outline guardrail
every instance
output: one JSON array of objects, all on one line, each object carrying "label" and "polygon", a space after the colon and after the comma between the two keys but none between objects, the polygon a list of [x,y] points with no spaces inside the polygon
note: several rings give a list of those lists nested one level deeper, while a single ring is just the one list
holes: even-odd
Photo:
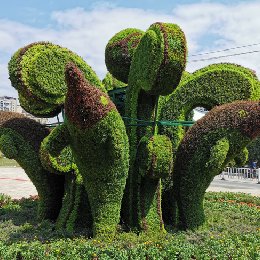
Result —
[{"label": "guardrail", "polygon": [[253,169],[245,167],[241,168],[231,167],[226,167],[222,172],[220,175],[222,180],[224,180],[227,178],[231,178],[246,179],[257,180],[257,183],[260,184],[260,168],[256,169]]}]

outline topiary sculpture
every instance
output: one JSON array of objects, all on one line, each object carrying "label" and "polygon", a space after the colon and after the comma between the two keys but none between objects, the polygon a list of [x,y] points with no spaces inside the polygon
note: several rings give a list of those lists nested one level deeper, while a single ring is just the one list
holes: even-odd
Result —
[{"label": "topiary sculpture", "polygon": [[19,113],[7,112],[0,111],[0,148],[7,158],[14,159],[19,163],[35,186],[39,196],[38,217],[41,220],[45,219],[56,220],[60,211],[64,189],[64,177],[62,176],[54,175],[43,168],[40,161],[39,152],[41,141],[51,132],[46,127],[31,119],[27,118]]},{"label": "topiary sculpture", "polygon": [[124,83],[128,83],[128,76],[134,52],[144,32],[138,29],[129,28],[123,30],[119,32],[110,39],[106,47],[105,52],[105,60],[108,71],[112,74],[115,78]]},{"label": "topiary sculpture", "polygon": [[[184,34],[178,26],[173,24],[154,23],[142,37],[133,54],[129,74],[128,71],[128,66],[119,68],[110,63],[110,60],[106,59],[106,65],[111,74],[118,79],[123,79],[117,76],[123,74],[122,69],[125,69],[125,75],[128,75],[128,86],[126,97],[126,116],[129,118],[140,118],[144,120],[156,120],[156,112],[159,95],[166,95],[172,92],[179,82],[186,63],[186,42]],[[161,190],[160,175],[152,177],[148,174],[143,173],[141,178],[139,171],[137,156],[138,151],[137,146],[143,136],[149,139],[160,140],[156,136],[157,129],[153,126],[143,128],[139,126],[134,126],[129,129],[128,133],[130,145],[130,168],[124,200],[122,208],[122,217],[124,222],[131,226],[138,226],[145,230],[149,230],[154,231],[163,230],[163,224],[160,204]],[[159,153],[164,153],[164,145],[168,145],[166,137],[156,144],[161,148],[155,150],[153,156],[156,158],[165,157]],[[111,42],[113,42],[113,37],[108,44],[110,52],[113,53]],[[131,37],[125,33],[123,41],[124,42]],[[166,168],[170,169],[171,159],[168,160]],[[124,83],[127,81],[124,77]],[[137,122],[129,122],[133,124]]]},{"label": "topiary sculpture", "polygon": [[12,57],[8,65],[10,78],[13,87],[17,89],[21,106],[28,112],[36,116],[47,117],[52,117],[58,114],[63,106],[66,94],[67,88],[64,75],[65,65],[70,61],[74,62],[80,68],[91,83],[105,90],[100,81],[90,67],[79,56],[67,49],[48,42],[37,42],[28,45],[18,50]]},{"label": "topiary sculpture", "polygon": [[[209,110],[215,106],[231,102],[237,100],[260,100],[260,83],[252,71],[241,66],[225,63],[223,64],[216,64],[210,65],[191,74],[186,76],[172,94],[166,97],[161,97],[159,101],[159,119],[163,121],[168,120],[185,120],[189,114],[191,110],[199,106],[205,107]],[[168,178],[164,183],[163,202],[162,202],[165,220],[168,223],[175,221],[175,217],[172,217],[176,209],[175,201],[172,199],[168,199],[173,197],[172,190],[174,179]],[[159,133],[167,136],[172,140],[173,150],[173,161],[175,165],[175,158],[178,147],[185,134],[184,128],[180,126],[177,127],[160,125]]]},{"label": "topiary sculpture", "polygon": [[[146,229],[158,230],[162,227],[157,220],[161,218],[159,196],[155,196],[156,190],[151,188],[154,184],[147,182],[148,189],[142,183],[144,176],[143,169],[148,169],[149,162],[145,161],[146,168],[138,156],[145,158],[150,158],[146,146],[149,139],[158,132],[161,135],[167,136],[172,140],[173,158],[171,163],[175,164],[176,151],[180,142],[183,138],[185,133],[185,127],[177,127],[161,124],[156,128],[157,121],[182,121],[188,119],[193,108],[200,106],[210,109],[217,105],[228,103],[237,100],[258,100],[260,96],[260,84],[254,73],[250,70],[234,64],[216,64],[208,66],[192,74],[184,72],[186,60],[186,48],[184,35],[175,25],[156,23],[144,34],[135,49],[131,62],[130,71],[126,70],[128,74],[128,86],[126,94],[126,114],[127,118],[126,125],[131,124],[128,133],[130,144],[130,170],[122,207],[122,220],[128,224]],[[169,225],[175,222],[176,208],[172,186],[173,184],[172,177],[167,177],[163,183],[163,207],[164,219]],[[116,79],[124,67],[121,63],[121,69],[115,66],[110,71],[111,63],[106,59],[107,68]],[[154,124],[146,124],[154,120]],[[128,38],[126,33],[123,37]],[[178,86],[181,76],[182,80]],[[113,52],[110,45],[110,52]],[[162,145],[161,150],[165,151]],[[157,207],[157,213],[154,212]]]},{"label": "topiary sculpture", "polygon": [[[177,224],[183,228],[195,228],[204,222],[202,201],[205,190],[214,176],[231,160],[242,161],[247,157],[244,147],[252,138],[259,134],[259,106],[257,102],[236,103],[214,109],[208,116],[190,129],[185,138],[186,126],[172,126],[168,121],[183,121],[190,117],[192,109],[201,105],[209,110],[216,106],[238,100],[260,100],[260,83],[252,71],[233,64],[217,64],[208,66],[191,74],[184,72],[187,53],[185,35],[177,25],[165,23],[155,23],[145,32],[135,29],[127,29],[118,33],[108,42],[105,53],[106,64],[109,72],[103,83],[114,89],[115,79],[128,84],[124,111],[125,126],[114,105],[105,93],[105,89],[91,68],[75,54],[59,46],[48,43],[35,43],[17,51],[9,63],[10,79],[19,92],[20,102],[25,109],[35,115],[48,116],[56,115],[65,105],[65,123],[57,127],[42,141],[40,152],[42,163],[49,173],[65,175],[65,194],[56,226],[72,231],[78,222],[86,226],[92,225],[94,236],[113,238],[118,222],[121,207],[121,222],[128,227],[148,231],[164,231],[164,221],[173,225],[178,218]],[[10,143],[4,135],[3,142],[7,153],[12,152],[5,143]],[[246,128],[242,123],[251,123],[256,127],[250,133],[251,125]],[[163,178],[163,194],[160,186]],[[196,171],[192,172],[192,167],[196,167]],[[183,158],[189,161],[184,164]]]},{"label": "topiary sculpture", "polygon": [[213,109],[204,117],[195,124],[187,133],[181,142],[176,155],[175,167],[173,180],[173,190],[178,205],[179,215],[179,219],[181,227],[190,229],[200,226],[204,221],[203,202],[204,194],[214,176],[220,174],[222,170],[228,162],[241,152],[245,146],[255,138],[260,135],[260,101],[241,101],[220,106]]},{"label": "topiary sculpture", "polygon": [[[66,68],[66,79],[68,87],[68,93],[65,101],[66,121],[58,130],[52,132],[46,139],[45,147],[55,147],[56,152],[68,144],[70,145],[75,161],[86,188],[93,218],[93,230],[94,236],[105,237],[112,237],[115,233],[117,225],[119,221],[121,201],[128,171],[128,140],[122,120],[114,105],[106,94],[94,86],[88,81],[84,77],[83,73],[73,64],[69,63]],[[59,146],[60,140],[63,140],[63,145]],[[47,151],[51,154],[52,150]]]}]

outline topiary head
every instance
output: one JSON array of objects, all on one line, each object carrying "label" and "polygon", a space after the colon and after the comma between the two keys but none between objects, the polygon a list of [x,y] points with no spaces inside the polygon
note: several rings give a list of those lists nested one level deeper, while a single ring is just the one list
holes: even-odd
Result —
[{"label": "topiary head", "polygon": [[129,82],[128,81],[128,76],[133,55],[135,50],[138,45],[141,38],[143,34],[143,31],[136,29],[132,28],[128,28],[121,31],[114,35],[109,41],[106,47],[105,52],[105,61],[108,71],[117,79],[125,83]]},{"label": "topiary head", "polygon": [[174,24],[164,23],[153,23],[143,36],[134,54],[129,76],[129,81],[131,81],[131,86],[134,86],[140,89],[141,88],[152,95],[169,95],[178,85],[186,65],[186,59],[187,53],[185,36],[180,27]]},{"label": "topiary head", "polygon": [[89,128],[98,122],[107,115],[107,113],[113,109],[116,109],[114,104],[110,99],[108,95],[92,85],[90,83],[84,76],[80,69],[73,63],[71,62],[66,65],[65,76],[68,88],[68,90],[65,102],[65,109],[66,117],[69,121],[77,126],[82,129]]},{"label": "topiary head", "polygon": [[10,78],[13,87],[15,87],[18,91],[21,106],[28,112],[36,116],[47,117],[51,117],[58,114],[63,106],[67,90],[64,74],[65,65],[70,61],[72,61],[82,70],[85,75],[88,75],[89,81],[96,86],[101,87],[101,83],[91,68],[87,65],[83,59],[74,53],[67,49],[49,42],[35,42],[20,49],[13,55],[8,65]]}]

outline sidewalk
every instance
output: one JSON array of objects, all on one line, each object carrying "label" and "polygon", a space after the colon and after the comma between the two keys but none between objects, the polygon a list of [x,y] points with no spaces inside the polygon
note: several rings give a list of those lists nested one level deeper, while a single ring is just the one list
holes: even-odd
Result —
[{"label": "sidewalk", "polygon": [[30,197],[30,195],[37,195],[37,192],[34,186],[30,180],[27,176],[22,168],[18,167],[10,167],[8,168],[0,167],[0,193],[3,193],[8,195],[15,199],[19,199],[23,197]]},{"label": "sidewalk", "polygon": [[[13,168],[8,168],[0,167],[0,192],[8,195],[15,199],[18,199],[24,197],[30,197],[30,195],[37,195],[37,192],[34,186],[25,173],[21,167]],[[240,192],[249,193],[255,196],[260,196],[260,184],[257,184],[257,180],[237,179],[231,179],[221,180],[221,176],[216,176],[207,191],[219,191]]]}]

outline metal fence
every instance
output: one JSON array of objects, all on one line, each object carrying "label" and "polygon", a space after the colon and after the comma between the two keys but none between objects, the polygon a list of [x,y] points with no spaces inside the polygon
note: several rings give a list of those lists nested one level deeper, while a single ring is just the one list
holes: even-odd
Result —
[{"label": "metal fence", "polygon": [[236,178],[239,179],[256,180],[259,185],[260,183],[260,168],[256,169],[252,169],[247,167],[240,168],[232,167],[226,167],[220,175],[221,179],[223,179],[224,180],[229,178],[232,179]]}]

